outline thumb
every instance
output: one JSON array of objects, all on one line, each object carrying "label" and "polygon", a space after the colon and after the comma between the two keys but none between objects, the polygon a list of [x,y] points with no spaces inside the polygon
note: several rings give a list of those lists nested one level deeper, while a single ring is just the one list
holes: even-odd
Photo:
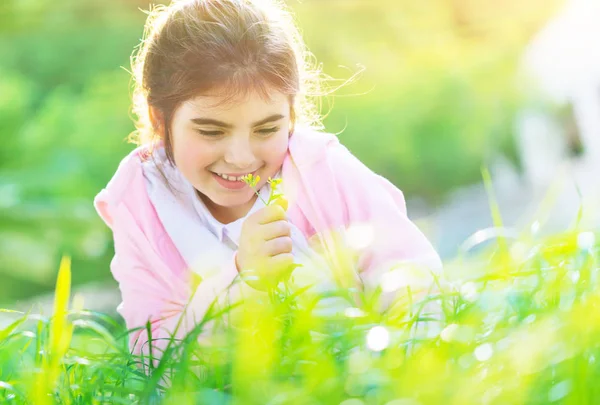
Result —
[{"label": "thumb", "polygon": [[282,207],[284,211],[287,211],[288,207],[288,201],[285,197],[281,196],[276,199],[273,202],[274,205],[278,205]]}]

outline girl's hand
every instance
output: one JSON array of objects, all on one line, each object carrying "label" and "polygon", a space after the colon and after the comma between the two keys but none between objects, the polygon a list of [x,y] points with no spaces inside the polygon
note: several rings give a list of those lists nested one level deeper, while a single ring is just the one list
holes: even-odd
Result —
[{"label": "girl's hand", "polygon": [[[276,286],[285,275],[289,274],[289,270],[293,269],[294,259],[292,251],[291,229],[285,215],[285,208],[287,208],[287,202],[283,197],[280,201],[275,201],[254,213],[245,220],[242,226],[239,245],[236,257],[236,265],[239,272],[248,276],[246,283],[254,288],[262,290]],[[252,280],[253,276],[257,276],[259,280]]]}]

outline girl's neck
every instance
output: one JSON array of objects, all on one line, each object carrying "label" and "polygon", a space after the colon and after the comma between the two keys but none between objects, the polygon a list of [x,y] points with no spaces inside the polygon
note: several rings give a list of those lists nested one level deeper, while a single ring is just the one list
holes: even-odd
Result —
[{"label": "girl's neck", "polygon": [[195,192],[204,203],[211,215],[219,222],[223,224],[228,224],[246,216],[256,202],[257,196],[255,195],[246,203],[242,205],[230,207],[224,207],[216,204],[211,200],[199,192]]}]

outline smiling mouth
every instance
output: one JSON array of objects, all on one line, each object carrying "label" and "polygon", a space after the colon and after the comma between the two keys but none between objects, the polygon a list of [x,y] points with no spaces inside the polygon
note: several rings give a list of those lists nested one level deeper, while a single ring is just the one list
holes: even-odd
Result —
[{"label": "smiling mouth", "polygon": [[247,174],[239,176],[231,176],[226,174],[218,173],[214,173],[218,176],[226,180],[231,181],[242,181],[243,179]]},{"label": "smiling mouth", "polygon": [[242,182],[244,177],[250,174],[254,175],[258,172],[258,168],[257,170],[250,172],[242,174],[230,175],[224,173],[212,172],[215,175],[228,181],[235,182]]}]

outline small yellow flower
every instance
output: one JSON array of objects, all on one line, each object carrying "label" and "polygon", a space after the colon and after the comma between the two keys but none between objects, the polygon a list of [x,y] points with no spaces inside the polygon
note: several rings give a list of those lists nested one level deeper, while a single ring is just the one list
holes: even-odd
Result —
[{"label": "small yellow flower", "polygon": [[271,186],[271,187],[275,188],[279,186],[280,185],[282,180],[280,178],[276,179],[273,179],[269,178],[268,182]]},{"label": "small yellow flower", "polygon": [[[279,189],[283,179],[277,178],[278,179],[273,179],[269,177],[268,179],[268,183],[271,187],[271,193],[269,197],[268,201],[262,201],[267,205],[276,204],[281,206],[286,211],[288,207],[288,202],[281,191]],[[262,199],[256,187],[260,180],[260,176],[251,174],[242,177],[242,181],[243,181],[252,188],[253,188],[258,197]]]},{"label": "small yellow flower", "polygon": [[248,185],[251,187],[256,187],[260,180],[260,176],[258,175],[254,176],[253,174],[249,174],[247,175],[242,177],[242,181],[243,181]]}]

